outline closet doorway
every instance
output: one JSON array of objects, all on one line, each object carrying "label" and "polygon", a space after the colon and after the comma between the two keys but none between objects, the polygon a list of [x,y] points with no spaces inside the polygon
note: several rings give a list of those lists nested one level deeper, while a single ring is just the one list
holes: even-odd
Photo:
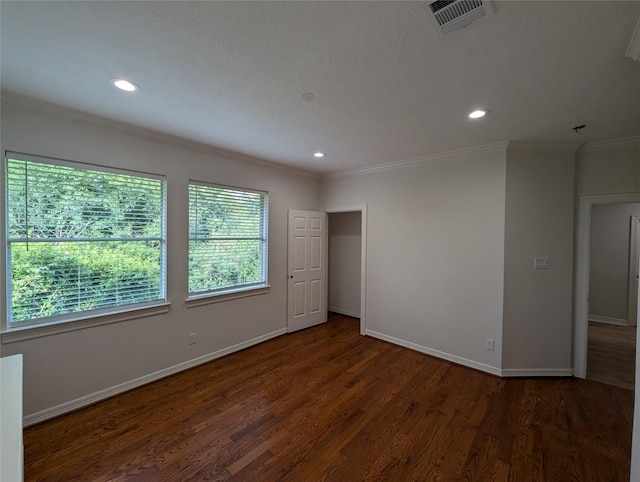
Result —
[{"label": "closet doorway", "polygon": [[328,230],[328,289],[328,311],[360,319],[360,333],[364,336],[366,329],[366,233],[366,204],[341,208],[326,209]]}]

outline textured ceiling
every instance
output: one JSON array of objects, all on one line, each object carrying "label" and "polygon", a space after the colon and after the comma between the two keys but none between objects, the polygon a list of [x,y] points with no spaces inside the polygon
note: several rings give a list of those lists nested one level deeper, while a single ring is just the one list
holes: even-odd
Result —
[{"label": "textured ceiling", "polygon": [[[544,143],[577,144],[640,134],[640,63],[623,56],[640,15],[640,2],[523,2],[493,2],[495,14],[446,36],[435,31],[420,2],[340,2],[86,1],[4,1],[0,2],[1,30],[1,84],[4,95],[17,94],[309,171],[327,173],[374,165],[505,140]],[[112,88],[107,79],[120,75],[140,84],[141,92],[129,96]],[[477,106],[488,107],[493,113],[481,121],[469,121],[465,115]],[[311,155],[319,149],[328,155],[318,161]],[[587,124],[580,134],[573,133],[572,126]],[[302,94],[314,93],[313,101],[302,101]]]}]

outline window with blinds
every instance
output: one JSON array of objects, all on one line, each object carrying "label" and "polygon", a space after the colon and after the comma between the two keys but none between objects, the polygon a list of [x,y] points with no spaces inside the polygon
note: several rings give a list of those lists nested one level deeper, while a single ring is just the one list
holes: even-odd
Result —
[{"label": "window with blinds", "polygon": [[209,184],[191,181],[189,187],[189,296],[194,297],[210,294],[224,293],[267,286],[267,238],[268,194],[264,192]]},{"label": "window with blinds", "polygon": [[9,327],[75,320],[84,317],[118,312],[165,303],[165,200],[166,182],[164,177],[99,167],[78,163],[7,153],[6,161],[7,279],[7,306]]}]

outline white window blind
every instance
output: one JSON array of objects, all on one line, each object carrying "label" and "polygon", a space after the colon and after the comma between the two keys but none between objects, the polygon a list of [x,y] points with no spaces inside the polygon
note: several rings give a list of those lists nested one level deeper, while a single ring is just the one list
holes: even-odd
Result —
[{"label": "white window blind", "polygon": [[79,314],[104,314],[165,302],[165,181],[163,177],[11,153],[7,153],[6,164],[8,303],[9,327],[77,319]]},{"label": "white window blind", "polygon": [[254,287],[267,286],[267,236],[268,196],[266,192],[202,183],[192,181],[189,186],[189,290],[190,296],[247,289]]}]

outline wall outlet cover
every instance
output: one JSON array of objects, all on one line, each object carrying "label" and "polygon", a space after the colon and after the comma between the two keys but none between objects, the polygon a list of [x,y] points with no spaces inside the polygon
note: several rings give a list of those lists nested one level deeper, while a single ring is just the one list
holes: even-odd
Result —
[{"label": "wall outlet cover", "polygon": [[550,258],[548,257],[535,257],[534,260],[534,269],[550,269]]}]

